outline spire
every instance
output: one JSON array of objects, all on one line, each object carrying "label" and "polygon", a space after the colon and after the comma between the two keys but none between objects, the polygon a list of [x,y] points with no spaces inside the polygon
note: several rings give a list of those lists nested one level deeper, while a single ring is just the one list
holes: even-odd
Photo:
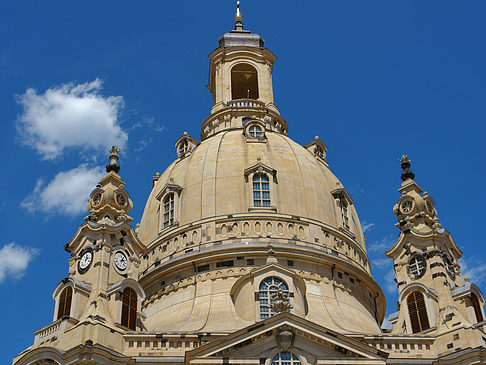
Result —
[{"label": "spire", "polygon": [[109,165],[106,166],[106,171],[108,172],[113,171],[118,174],[120,171],[120,166],[116,163],[119,159],[118,152],[120,152],[120,149],[115,145],[107,152],[110,152],[110,161]]},{"label": "spire", "polygon": [[408,155],[402,155],[402,156],[399,160],[401,163],[401,167],[403,170],[403,172],[401,176],[402,181],[405,181],[409,179],[413,180],[415,176],[415,174],[411,171],[409,170],[410,166],[411,166],[410,161],[407,156]]},{"label": "spire", "polygon": [[237,7],[235,17],[235,30],[243,30],[242,15],[240,12],[240,8],[239,7],[240,2],[241,1],[237,0]]}]

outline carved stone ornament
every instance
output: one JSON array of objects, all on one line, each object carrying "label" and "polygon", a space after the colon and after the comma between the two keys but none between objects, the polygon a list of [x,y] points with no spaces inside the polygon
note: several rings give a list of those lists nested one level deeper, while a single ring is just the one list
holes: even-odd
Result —
[{"label": "carved stone ornament", "polygon": [[271,295],[271,299],[272,303],[271,306],[275,313],[279,313],[287,311],[287,310],[292,308],[292,307],[289,302],[287,295],[281,288],[277,292]]},{"label": "carved stone ornament", "polygon": [[293,344],[295,338],[295,334],[289,330],[283,328],[278,332],[276,336],[277,342],[279,346],[282,351],[288,351]]}]

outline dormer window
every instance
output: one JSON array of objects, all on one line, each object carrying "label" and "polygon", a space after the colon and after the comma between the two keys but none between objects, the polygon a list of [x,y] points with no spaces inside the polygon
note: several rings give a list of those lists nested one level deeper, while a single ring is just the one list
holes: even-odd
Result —
[{"label": "dormer window", "polygon": [[201,143],[196,140],[188,135],[187,132],[184,132],[183,136],[179,138],[175,144],[176,149],[177,153],[177,156],[182,159],[190,155],[192,151]]},{"label": "dormer window", "polygon": [[231,82],[232,100],[239,99],[259,99],[258,82],[258,76],[257,71],[254,67],[250,65],[245,63],[241,63],[233,67],[231,71]]},{"label": "dormer window", "polygon": [[256,210],[271,210],[276,211],[275,205],[277,189],[276,190],[277,183],[276,174],[276,170],[272,169],[259,161],[256,165],[246,169],[244,173],[246,182],[247,182],[249,195],[248,197],[249,201],[249,211]]},{"label": "dormer window", "polygon": [[265,125],[262,121],[256,120],[252,120],[248,121],[244,121],[244,127],[243,134],[244,134],[246,138],[246,142],[250,143],[253,142],[266,142],[265,133]]},{"label": "dormer window", "polygon": [[314,140],[311,142],[305,145],[304,147],[316,157],[316,159],[328,166],[327,162],[326,161],[326,156],[327,148],[323,141],[317,136],[316,136]]},{"label": "dormer window", "polygon": [[341,210],[341,222],[342,226],[346,231],[350,231],[350,213],[349,211],[350,207],[353,203],[353,201],[347,192],[344,188],[339,188],[331,192],[336,202],[337,207]]},{"label": "dormer window", "polygon": [[169,183],[157,194],[156,199],[160,201],[159,212],[159,232],[169,228],[170,227],[177,226],[180,212],[180,200],[182,191],[182,187],[173,183]]}]

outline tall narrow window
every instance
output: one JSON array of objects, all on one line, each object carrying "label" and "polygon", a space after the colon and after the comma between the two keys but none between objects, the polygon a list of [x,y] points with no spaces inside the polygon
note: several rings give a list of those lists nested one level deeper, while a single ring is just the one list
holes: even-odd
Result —
[{"label": "tall narrow window", "polygon": [[473,292],[471,295],[471,300],[474,310],[476,317],[477,322],[481,322],[483,321],[483,317],[481,309],[481,306],[477,297]]},{"label": "tall narrow window", "polygon": [[346,201],[342,200],[341,201],[341,209],[343,226],[344,228],[349,229],[349,222],[348,211],[348,207]]},{"label": "tall narrow window", "polygon": [[58,312],[57,319],[59,319],[65,316],[69,316],[70,314],[71,305],[72,301],[72,295],[73,291],[71,286],[68,286],[61,292],[59,300],[58,308]]},{"label": "tall narrow window", "polygon": [[410,319],[411,324],[413,333],[421,332],[430,328],[426,309],[424,296],[423,293],[417,291],[411,293],[407,298],[407,302]]},{"label": "tall narrow window", "polygon": [[174,222],[174,193],[170,193],[164,198],[163,203],[163,227],[165,228],[171,226]]},{"label": "tall narrow window", "polygon": [[281,352],[274,356],[272,360],[271,365],[301,365],[301,363],[297,356],[291,352]]},{"label": "tall narrow window", "polygon": [[270,188],[268,176],[265,174],[255,174],[253,178],[253,202],[255,207],[270,207]]},{"label": "tall narrow window", "polygon": [[132,330],[136,330],[137,308],[137,296],[136,291],[128,287],[123,290],[122,307],[121,324],[126,327]]},{"label": "tall narrow window", "polygon": [[289,292],[287,284],[282,280],[276,277],[271,277],[264,280],[260,283],[259,290],[260,316],[261,319],[266,319],[276,314],[272,308],[272,296],[278,292],[280,288],[289,299]]},{"label": "tall narrow window", "polygon": [[253,99],[258,99],[259,95],[258,88],[258,81],[257,70],[253,66],[246,64],[239,64],[232,68],[231,73],[231,79],[232,99],[242,99],[246,98]]}]

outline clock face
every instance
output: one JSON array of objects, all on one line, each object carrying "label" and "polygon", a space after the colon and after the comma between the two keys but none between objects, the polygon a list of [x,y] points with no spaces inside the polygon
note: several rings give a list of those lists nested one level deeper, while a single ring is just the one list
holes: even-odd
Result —
[{"label": "clock face", "polygon": [[93,254],[91,250],[87,250],[82,255],[80,260],[78,264],[80,272],[83,273],[87,271],[93,259]]},{"label": "clock face", "polygon": [[411,212],[413,208],[413,201],[411,200],[406,200],[402,202],[400,208],[402,212],[406,214]]},{"label": "clock face", "polygon": [[122,271],[126,269],[128,265],[127,259],[124,253],[120,251],[119,251],[115,253],[114,257],[114,261],[115,265],[118,269]]}]

